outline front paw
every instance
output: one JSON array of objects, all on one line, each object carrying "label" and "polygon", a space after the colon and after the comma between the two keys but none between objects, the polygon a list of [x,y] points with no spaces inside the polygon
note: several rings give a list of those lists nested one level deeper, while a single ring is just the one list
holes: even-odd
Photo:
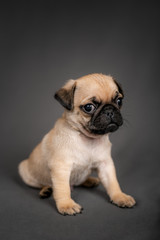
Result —
[{"label": "front paw", "polygon": [[133,197],[124,193],[117,193],[119,194],[115,194],[112,198],[111,201],[115,204],[120,207],[124,207],[122,208],[126,207],[130,208],[134,206],[136,203],[136,202]]},{"label": "front paw", "polygon": [[83,208],[78,204],[71,199],[64,201],[60,203],[57,203],[57,207],[60,214],[61,213],[63,215],[75,215],[79,213],[82,213]]}]

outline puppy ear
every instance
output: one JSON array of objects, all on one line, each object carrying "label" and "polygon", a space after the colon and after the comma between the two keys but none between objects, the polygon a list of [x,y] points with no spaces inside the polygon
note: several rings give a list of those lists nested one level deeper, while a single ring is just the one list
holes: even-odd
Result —
[{"label": "puppy ear", "polygon": [[69,80],[61,89],[56,92],[54,96],[57,101],[64,107],[68,110],[73,110],[74,102],[74,93],[76,88],[76,84],[75,80]]},{"label": "puppy ear", "polygon": [[123,98],[124,96],[124,94],[121,84],[119,83],[114,79],[114,81],[118,88],[119,93],[122,94]]}]

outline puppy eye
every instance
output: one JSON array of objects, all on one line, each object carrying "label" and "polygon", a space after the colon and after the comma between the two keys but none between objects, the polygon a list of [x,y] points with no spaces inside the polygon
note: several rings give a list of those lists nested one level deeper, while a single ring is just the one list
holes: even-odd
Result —
[{"label": "puppy eye", "polygon": [[122,98],[118,98],[116,101],[117,104],[120,108],[122,105]]},{"label": "puppy eye", "polygon": [[87,113],[93,113],[95,110],[95,106],[92,104],[87,104],[83,106],[83,110]]}]

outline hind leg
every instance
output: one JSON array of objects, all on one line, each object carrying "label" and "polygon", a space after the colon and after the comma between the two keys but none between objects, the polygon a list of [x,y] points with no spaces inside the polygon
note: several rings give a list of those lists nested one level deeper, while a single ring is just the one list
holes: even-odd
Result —
[{"label": "hind leg", "polygon": [[40,198],[47,198],[51,196],[52,192],[52,188],[49,186],[44,186],[39,193]]},{"label": "hind leg", "polygon": [[94,177],[88,177],[85,182],[81,184],[82,186],[90,188],[88,187],[95,187],[99,185],[100,181],[98,178]]},{"label": "hind leg", "polygon": [[27,159],[23,161],[19,164],[19,173],[23,181],[28,185],[32,187],[38,188],[42,188],[43,186],[43,185],[39,183],[37,179],[33,176],[29,170],[28,165],[28,159]]}]

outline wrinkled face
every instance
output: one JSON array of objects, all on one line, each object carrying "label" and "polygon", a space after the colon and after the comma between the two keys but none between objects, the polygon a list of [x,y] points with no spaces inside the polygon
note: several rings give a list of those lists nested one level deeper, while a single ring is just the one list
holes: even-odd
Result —
[{"label": "wrinkled face", "polygon": [[122,105],[123,93],[121,87],[117,83],[112,77],[100,74],[92,74],[83,77],[74,81],[75,80],[70,80],[63,88],[59,90],[61,93],[59,96],[58,91],[55,96],[58,101],[65,107],[66,103],[62,103],[62,97],[67,93],[63,90],[68,91],[69,88],[69,94],[67,94],[69,100],[68,111],[68,117],[72,120],[72,124],[78,128],[85,134],[96,135],[102,135],[107,133],[116,131],[123,123],[122,114],[121,116],[120,109]]},{"label": "wrinkled face", "polygon": [[86,125],[83,125],[84,128],[91,133],[96,134],[105,134],[107,133],[116,131],[123,123],[123,121],[119,108],[120,107],[122,102],[122,98],[117,96],[109,103],[104,103],[97,101],[95,97],[93,97],[94,101],[90,100],[87,104],[83,105],[80,106],[81,110],[86,114],[88,114],[90,119],[89,120]]}]

